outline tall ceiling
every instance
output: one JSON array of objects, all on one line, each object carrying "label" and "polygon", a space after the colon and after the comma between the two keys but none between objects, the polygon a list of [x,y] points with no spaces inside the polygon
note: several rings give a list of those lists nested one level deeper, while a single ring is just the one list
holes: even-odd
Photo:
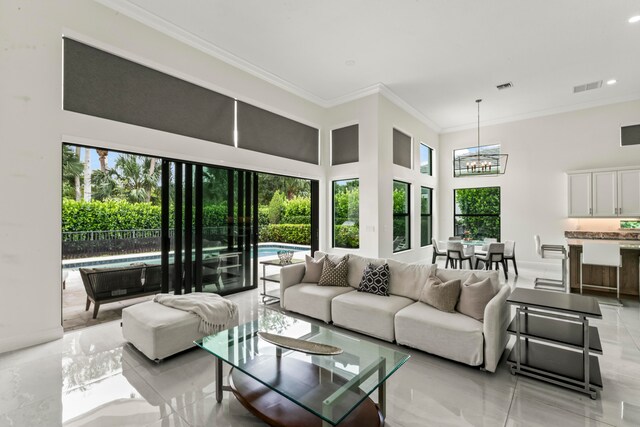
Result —
[{"label": "tall ceiling", "polygon": [[[640,0],[565,0],[559,1],[503,0],[197,0],[182,2],[171,0],[97,0],[102,3],[322,105],[331,106],[383,86],[439,131],[445,132],[474,126],[477,120],[475,99],[482,98],[481,121],[485,125],[640,98],[640,23],[628,23],[629,18],[640,13]],[[572,87],[603,79],[602,88],[574,94]],[[500,92],[495,85],[512,82],[512,88]],[[606,85],[609,79],[617,79],[616,85]]]}]

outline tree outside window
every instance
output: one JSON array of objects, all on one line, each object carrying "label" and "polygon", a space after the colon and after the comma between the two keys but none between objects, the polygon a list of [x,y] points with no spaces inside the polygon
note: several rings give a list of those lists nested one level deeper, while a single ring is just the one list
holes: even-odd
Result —
[{"label": "tree outside window", "polygon": [[480,188],[454,189],[454,235],[466,237],[476,240],[481,240],[485,238],[495,238],[500,240],[500,214],[501,210],[500,201],[500,187],[486,187]]},{"label": "tree outside window", "polygon": [[410,200],[410,184],[394,180],[393,185],[393,252],[398,252],[410,249],[411,245],[410,238],[410,218],[409,214]]},{"label": "tree outside window", "polygon": [[359,248],[359,179],[351,179],[349,180],[341,180],[333,182],[333,247],[346,248]]}]

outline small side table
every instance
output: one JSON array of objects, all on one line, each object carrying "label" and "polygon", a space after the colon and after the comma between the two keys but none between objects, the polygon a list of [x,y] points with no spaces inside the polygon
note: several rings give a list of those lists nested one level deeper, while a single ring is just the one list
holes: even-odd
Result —
[{"label": "small side table", "polygon": [[587,394],[593,399],[597,399],[597,391],[603,388],[598,358],[590,353],[602,354],[602,347],[597,328],[589,325],[589,318],[603,318],[596,298],[572,294],[566,294],[550,291],[516,288],[506,301],[516,307],[516,315],[507,329],[509,333],[516,336],[516,342],[508,358],[511,373],[524,375]]},{"label": "small side table", "polygon": [[280,301],[280,297],[266,292],[266,282],[280,282],[280,275],[279,273],[266,276],[266,266],[272,266],[280,268],[289,265],[301,263],[304,263],[305,261],[301,259],[293,259],[287,263],[282,263],[280,259],[273,259],[271,260],[259,261],[263,268],[262,283],[262,291],[260,295],[262,296],[262,304],[272,304]]}]

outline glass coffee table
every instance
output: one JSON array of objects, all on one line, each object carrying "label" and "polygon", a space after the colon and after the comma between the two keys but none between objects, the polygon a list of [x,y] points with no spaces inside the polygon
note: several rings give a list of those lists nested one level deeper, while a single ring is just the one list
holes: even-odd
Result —
[{"label": "glass coffee table", "polygon": [[[380,426],[384,423],[385,405],[385,381],[409,359],[409,355],[386,346],[381,346],[364,338],[358,338],[295,318],[273,310],[263,310],[258,320],[234,327],[196,341],[196,345],[217,357],[216,376],[216,400],[221,403],[223,390],[232,391],[236,398],[252,413],[270,425],[301,425]],[[309,354],[274,345],[258,336],[258,332],[265,332],[341,348],[344,352],[333,356]],[[232,366],[228,387],[223,385],[222,365],[224,361]],[[368,396],[378,389],[378,405]]]}]

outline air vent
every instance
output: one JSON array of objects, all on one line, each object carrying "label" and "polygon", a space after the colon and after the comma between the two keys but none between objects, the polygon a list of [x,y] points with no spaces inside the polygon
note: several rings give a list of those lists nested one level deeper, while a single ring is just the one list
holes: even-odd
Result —
[{"label": "air vent", "polygon": [[508,82],[496,86],[498,90],[504,90],[513,87],[513,83],[512,82]]},{"label": "air vent", "polygon": [[573,91],[573,93],[578,93],[587,91],[601,88],[602,84],[602,80],[592,82],[576,86],[574,86]]}]

